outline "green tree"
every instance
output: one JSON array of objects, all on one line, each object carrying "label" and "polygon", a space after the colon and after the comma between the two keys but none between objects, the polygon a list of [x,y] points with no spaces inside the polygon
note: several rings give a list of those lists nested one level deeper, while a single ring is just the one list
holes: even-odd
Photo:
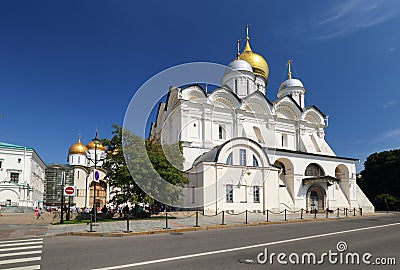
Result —
[{"label": "green tree", "polygon": [[389,194],[378,194],[374,199],[378,208],[381,209],[398,210],[399,200],[393,196]]},{"label": "green tree", "polygon": [[[102,141],[106,145],[108,150],[107,161],[104,166],[108,172],[107,175],[110,185],[117,188],[113,191],[111,201],[119,204],[127,202],[136,203],[143,202],[148,203],[152,203],[155,199],[167,204],[172,204],[178,201],[181,194],[182,187],[189,181],[182,173],[184,159],[181,153],[182,148],[180,144],[170,145],[163,146],[157,141],[144,140],[139,136],[133,134],[119,126],[113,125],[114,131],[114,135],[110,140],[106,139]],[[166,186],[165,182],[172,184]]]},{"label": "green tree", "polygon": [[364,169],[361,173],[361,178],[360,182],[364,191],[378,209],[382,210],[382,196],[385,195],[392,196],[397,202],[400,197],[400,148],[395,150],[385,151],[372,154],[368,157],[364,164]]}]

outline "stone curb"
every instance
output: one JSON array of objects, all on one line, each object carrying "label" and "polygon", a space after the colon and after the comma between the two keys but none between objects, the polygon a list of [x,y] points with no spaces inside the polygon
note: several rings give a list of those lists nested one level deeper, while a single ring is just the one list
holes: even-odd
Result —
[{"label": "stone curb", "polygon": [[46,237],[53,236],[75,236],[98,237],[124,237],[129,236],[150,235],[170,233],[178,233],[196,231],[212,230],[216,229],[233,228],[243,227],[260,226],[279,224],[295,223],[306,222],[315,222],[335,220],[358,219],[365,217],[375,216],[375,214],[367,214],[369,215],[357,216],[339,217],[334,217],[311,219],[299,219],[284,221],[254,222],[256,223],[240,224],[216,225],[209,226],[191,227],[186,227],[175,229],[154,230],[150,231],[130,232],[90,232],[86,231],[80,232],[69,232],[58,234],[46,236]]}]

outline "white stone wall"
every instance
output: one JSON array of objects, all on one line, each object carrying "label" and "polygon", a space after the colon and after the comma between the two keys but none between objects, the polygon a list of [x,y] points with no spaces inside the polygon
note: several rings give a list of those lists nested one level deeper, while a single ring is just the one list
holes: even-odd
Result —
[{"label": "white stone wall", "polygon": [[[0,148],[0,159],[2,162],[2,166],[0,169],[0,204],[8,204],[11,200],[11,205],[23,207],[42,207],[43,205],[44,184],[45,178],[45,170],[46,166],[33,149],[26,149]],[[18,183],[11,182],[11,173],[18,173],[19,175]]]}]

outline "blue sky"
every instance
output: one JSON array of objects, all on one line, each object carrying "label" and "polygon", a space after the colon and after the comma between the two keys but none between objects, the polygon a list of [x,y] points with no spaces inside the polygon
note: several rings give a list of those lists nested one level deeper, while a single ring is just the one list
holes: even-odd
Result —
[{"label": "blue sky", "polygon": [[110,137],[113,123],[122,124],[125,111],[136,90],[153,75],[174,65],[197,61],[206,61],[227,64],[235,57],[237,39],[244,39],[244,26],[249,22],[252,49],[266,58],[270,68],[267,97],[274,101],[279,84],[285,79],[285,64],[288,59],[294,59],[294,77],[301,79],[306,87],[306,105],[316,105],[329,117],[329,126],[326,130],[326,138],[337,155],[360,158],[359,170],[369,153],[400,147],[400,87],[398,83],[400,48],[400,1],[392,0],[381,1],[363,0],[339,1],[101,1],[77,1],[0,1],[0,141],[34,147],[45,162],[54,163],[65,162],[69,146],[75,142],[80,131],[85,144],[92,138],[97,127],[101,137]]}]

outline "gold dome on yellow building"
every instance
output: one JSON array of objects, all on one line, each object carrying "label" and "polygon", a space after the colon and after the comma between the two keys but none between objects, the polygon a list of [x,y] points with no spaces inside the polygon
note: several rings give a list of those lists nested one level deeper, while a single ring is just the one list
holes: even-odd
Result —
[{"label": "gold dome on yellow building", "polygon": [[269,72],[269,68],[267,63],[265,59],[260,55],[252,51],[249,43],[248,26],[250,25],[246,25],[246,43],[243,51],[238,57],[238,59],[243,60],[244,60],[250,64],[252,68],[255,75],[261,76],[268,80]]},{"label": "gold dome on yellow building", "polygon": [[85,145],[81,143],[80,138],[79,138],[77,143],[73,144],[69,149],[69,154],[80,154],[84,155],[87,150],[88,152],[88,148]]},{"label": "gold dome on yellow building", "polygon": [[[89,149],[95,149],[95,145],[96,145],[94,142],[95,141],[92,141],[88,143],[86,147]],[[97,144],[97,149],[97,150],[101,150],[106,151],[106,147],[105,147],[100,143],[101,144]]]}]

